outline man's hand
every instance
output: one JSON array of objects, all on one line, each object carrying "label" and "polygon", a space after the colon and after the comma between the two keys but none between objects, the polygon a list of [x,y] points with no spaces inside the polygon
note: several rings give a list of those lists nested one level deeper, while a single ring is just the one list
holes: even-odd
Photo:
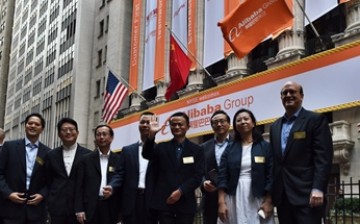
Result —
[{"label": "man's hand", "polygon": [[270,217],[273,213],[273,209],[272,200],[270,195],[266,195],[264,198],[264,199],[260,207],[264,212],[265,213],[265,217]]},{"label": "man's hand", "polygon": [[113,189],[111,185],[107,185],[103,187],[103,195],[105,199],[109,198],[113,193]]},{"label": "man's hand", "polygon": [[29,200],[27,200],[27,204],[30,205],[36,205],[40,203],[44,198],[41,194],[33,194],[32,196],[31,194]]},{"label": "man's hand", "polygon": [[76,213],[76,218],[79,223],[84,224],[86,220],[86,217],[85,212],[80,212]]},{"label": "man's hand", "polygon": [[216,186],[213,185],[210,180],[207,180],[203,182],[203,186],[206,191],[208,192],[212,192],[216,191],[217,187],[216,189]]},{"label": "man's hand", "polygon": [[175,204],[180,198],[182,194],[180,190],[178,189],[173,192],[172,193],[167,199],[166,202],[168,204]]},{"label": "man's hand", "polygon": [[26,193],[12,192],[8,197],[9,200],[15,203],[22,204],[26,203],[26,200],[28,199],[24,198],[25,194]]},{"label": "man's hand", "polygon": [[310,195],[310,198],[309,203],[310,207],[318,207],[322,205],[323,205],[324,201],[324,196],[323,192],[319,191],[320,190],[313,189]]}]

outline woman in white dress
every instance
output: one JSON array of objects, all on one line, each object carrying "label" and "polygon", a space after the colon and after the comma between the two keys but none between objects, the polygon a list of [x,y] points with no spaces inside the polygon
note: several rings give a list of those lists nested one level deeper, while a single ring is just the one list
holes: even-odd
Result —
[{"label": "woman in white dress", "polygon": [[[233,142],[229,144],[222,156],[220,165],[218,178],[219,200],[219,219],[218,223],[241,224],[274,223],[273,210],[270,193],[272,181],[272,157],[268,142],[264,141],[261,134],[256,131],[256,120],[252,112],[246,109],[240,109],[235,114],[233,119],[234,137]],[[261,210],[265,218],[263,218],[257,213]]]}]

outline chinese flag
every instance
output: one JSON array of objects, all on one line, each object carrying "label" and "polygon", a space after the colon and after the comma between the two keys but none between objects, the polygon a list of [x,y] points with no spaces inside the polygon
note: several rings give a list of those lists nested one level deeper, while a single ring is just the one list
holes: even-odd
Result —
[{"label": "chinese flag", "polygon": [[285,1],[286,0],[255,0],[257,1],[247,0],[243,3],[238,5],[237,7],[218,23],[222,31],[224,38],[231,47],[239,59],[246,55],[263,40],[271,34],[275,32],[288,27],[289,25],[289,21],[293,19],[293,16]]},{"label": "chinese flag", "polygon": [[170,74],[170,83],[166,91],[165,97],[168,101],[169,100],[173,94],[177,91],[181,89],[185,86],[188,76],[190,68],[192,62],[180,47],[172,35],[170,35],[170,62],[169,66]]}]

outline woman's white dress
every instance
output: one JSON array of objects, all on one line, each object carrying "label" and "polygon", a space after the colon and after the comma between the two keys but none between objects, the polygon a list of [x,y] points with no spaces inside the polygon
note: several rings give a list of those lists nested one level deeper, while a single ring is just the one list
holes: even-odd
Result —
[{"label": "woman's white dress", "polygon": [[[262,203],[262,199],[254,197],[251,191],[251,152],[252,144],[243,146],[241,166],[241,170],[235,195],[226,195],[225,199],[227,204],[229,220],[228,218],[227,224],[274,224],[274,217],[272,216],[264,220],[257,213]],[[217,223],[223,223],[219,218]]]}]

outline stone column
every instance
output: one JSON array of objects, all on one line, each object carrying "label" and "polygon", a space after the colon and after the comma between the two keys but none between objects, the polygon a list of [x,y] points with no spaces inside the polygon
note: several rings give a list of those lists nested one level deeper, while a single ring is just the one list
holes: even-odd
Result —
[{"label": "stone column", "polygon": [[294,22],[292,29],[285,31],[277,37],[279,47],[279,51],[275,57],[270,58],[265,62],[269,69],[300,59],[305,53],[304,34],[305,36],[304,21],[304,13],[302,9],[305,9],[305,0],[298,0],[293,2],[293,6]]},{"label": "stone column", "polygon": [[226,58],[227,62],[227,66],[228,68],[226,72],[223,76],[217,77],[215,79],[217,83],[223,83],[231,81],[235,79],[241,78],[246,76],[250,73],[247,67],[248,61],[248,56],[246,56],[240,59],[238,59],[236,55],[233,52]]},{"label": "stone column", "polygon": [[332,36],[332,39],[335,44],[335,47],[343,45],[360,39],[360,8],[359,10],[360,4],[360,0],[354,0],[347,2],[345,6],[346,14],[346,20],[347,26],[343,33],[336,34]]}]

